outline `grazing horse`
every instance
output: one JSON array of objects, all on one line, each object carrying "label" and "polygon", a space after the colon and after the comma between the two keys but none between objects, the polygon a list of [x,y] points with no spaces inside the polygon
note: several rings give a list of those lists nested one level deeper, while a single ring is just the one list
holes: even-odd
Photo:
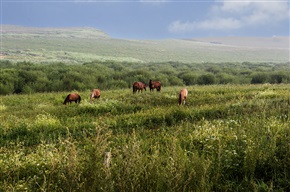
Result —
[{"label": "grazing horse", "polygon": [[135,82],[133,85],[133,93],[136,93],[137,91],[140,92],[141,91],[142,93],[143,89],[146,91],[146,84],[145,84],[141,82]]},{"label": "grazing horse", "polygon": [[185,106],[186,99],[188,94],[188,90],[184,88],[180,90],[179,97],[179,103],[178,101],[179,105],[182,105],[182,101]]},{"label": "grazing horse", "polygon": [[161,90],[161,82],[159,81],[153,81],[150,79],[149,83],[150,93],[152,90],[153,92],[155,88],[158,92],[159,91]]},{"label": "grazing horse", "polygon": [[76,103],[80,103],[81,99],[80,95],[76,93],[71,93],[73,94],[68,94],[66,98],[67,99],[65,99],[63,104],[66,105],[68,103],[70,103],[74,101]]},{"label": "grazing horse", "polygon": [[100,98],[101,94],[99,89],[92,89],[90,96],[90,101],[91,103],[93,99],[96,98]]}]

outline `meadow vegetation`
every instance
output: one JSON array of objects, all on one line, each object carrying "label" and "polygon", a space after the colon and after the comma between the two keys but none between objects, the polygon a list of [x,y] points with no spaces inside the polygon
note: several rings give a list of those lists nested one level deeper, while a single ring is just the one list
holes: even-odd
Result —
[{"label": "meadow vegetation", "polygon": [[[82,97],[81,104],[61,105],[69,91],[50,92],[26,94],[12,94],[0,96],[0,191],[290,191],[290,133],[289,124],[290,90],[288,84],[260,84],[228,85],[194,85],[186,86],[189,92],[186,106],[178,106],[178,92],[184,86],[164,86],[160,93],[147,91],[139,94],[133,94],[131,88],[113,89],[102,90],[100,99],[89,102],[90,89],[78,91]],[[104,152],[111,152],[111,158],[104,165]]]},{"label": "meadow vegetation", "polygon": [[[237,43],[233,45],[211,40],[193,39],[135,40],[113,39],[100,30],[89,28],[32,28],[2,25],[3,31],[1,38],[3,46],[0,55],[0,191],[245,191],[290,191],[290,134],[289,123],[290,91],[289,48],[284,38],[274,39],[278,44],[268,44],[274,40],[269,38],[262,47],[241,46],[239,41],[250,40],[237,38],[230,41]],[[161,92],[147,92],[133,94],[132,85],[136,80],[148,84],[150,79],[161,81],[162,85]],[[77,92],[82,96],[81,104],[62,105],[67,93]],[[186,105],[178,107],[178,91],[185,86],[189,92]],[[101,89],[101,97],[91,103],[89,96],[92,88]],[[252,44],[256,45],[257,39],[251,38]],[[282,42],[284,47],[280,47],[278,40]]]}]

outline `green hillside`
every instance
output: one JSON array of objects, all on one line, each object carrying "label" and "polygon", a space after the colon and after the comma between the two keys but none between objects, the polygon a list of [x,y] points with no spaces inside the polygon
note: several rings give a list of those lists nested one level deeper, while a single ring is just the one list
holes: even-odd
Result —
[{"label": "green hillside", "polygon": [[109,60],[135,62],[156,62],[175,61],[187,63],[200,62],[242,62],[246,61],[253,62],[289,62],[289,46],[285,46],[285,42],[289,41],[289,37],[281,37],[278,43],[276,42],[275,46],[252,46],[255,45],[265,45],[271,39],[263,38],[253,38],[248,41],[252,43],[248,46],[236,42],[246,42],[245,40],[237,37],[226,41],[221,38],[211,39],[207,40],[195,39],[184,40],[180,39],[142,40],[115,39],[103,32],[97,29],[85,27],[79,28],[38,28],[24,27],[9,25],[1,25],[1,53],[0,58],[12,61],[28,61],[45,63],[58,61],[68,63],[81,63],[96,60],[104,61]]}]

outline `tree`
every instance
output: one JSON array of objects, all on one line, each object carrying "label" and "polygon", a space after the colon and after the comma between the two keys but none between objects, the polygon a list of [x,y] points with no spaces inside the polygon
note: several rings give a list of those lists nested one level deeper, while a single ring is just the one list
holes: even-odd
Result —
[{"label": "tree", "polygon": [[269,80],[268,82],[269,78],[268,74],[264,73],[257,73],[252,76],[251,84],[261,84],[269,82]]},{"label": "tree", "polygon": [[207,85],[214,84],[215,82],[215,76],[211,74],[206,74],[199,76],[197,80],[197,83],[200,85]]}]

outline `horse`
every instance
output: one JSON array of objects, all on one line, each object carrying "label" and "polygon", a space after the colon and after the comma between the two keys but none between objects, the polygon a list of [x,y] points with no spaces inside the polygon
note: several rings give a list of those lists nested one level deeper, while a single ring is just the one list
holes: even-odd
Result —
[{"label": "horse", "polygon": [[133,84],[133,93],[136,93],[137,91],[140,92],[141,91],[142,93],[143,89],[146,91],[146,84],[145,84],[141,82],[136,82],[134,83]]},{"label": "horse", "polygon": [[188,93],[188,90],[184,88],[180,90],[179,96],[179,100],[178,104],[181,105],[182,105],[182,101],[185,106],[185,104]]},{"label": "horse", "polygon": [[150,93],[152,90],[153,92],[155,88],[158,92],[159,91],[161,90],[161,82],[159,81],[153,81],[150,79],[149,83]]},{"label": "horse", "polygon": [[67,99],[65,99],[63,104],[66,105],[68,103],[70,103],[74,101],[76,103],[80,103],[81,99],[80,95],[76,93],[70,93],[72,94],[68,94],[66,98]]},{"label": "horse", "polygon": [[91,103],[93,99],[96,98],[100,98],[101,94],[99,89],[92,89],[90,96],[90,101]]}]

